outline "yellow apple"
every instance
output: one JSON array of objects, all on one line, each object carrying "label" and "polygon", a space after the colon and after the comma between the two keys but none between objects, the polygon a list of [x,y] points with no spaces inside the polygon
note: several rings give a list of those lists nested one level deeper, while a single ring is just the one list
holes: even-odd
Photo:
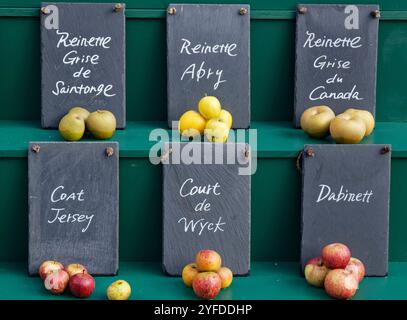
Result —
[{"label": "yellow apple", "polygon": [[305,110],[301,116],[300,123],[302,129],[310,136],[314,138],[323,138],[329,134],[329,127],[331,122],[335,117],[334,112],[327,106],[322,105],[318,106],[311,107]]},{"label": "yellow apple", "polygon": [[215,119],[210,119],[207,123],[205,129],[205,134],[209,142],[220,142],[222,143],[227,141],[229,134],[229,130],[230,130],[227,124],[221,121],[217,118],[213,118]]},{"label": "yellow apple", "polygon": [[230,286],[233,280],[233,274],[231,270],[229,268],[225,267],[221,267],[217,272],[221,279],[221,287],[222,289],[226,288]]},{"label": "yellow apple", "polygon": [[224,109],[222,109],[218,117],[219,121],[223,122],[227,124],[229,129],[232,127],[233,119],[233,118],[230,112]]},{"label": "yellow apple", "polygon": [[112,137],[116,130],[116,119],[113,113],[107,110],[98,110],[91,113],[86,120],[86,125],[88,129],[96,139],[108,139]]},{"label": "yellow apple", "polygon": [[206,121],[204,117],[197,112],[193,110],[189,110],[191,111],[186,111],[180,118],[180,119],[178,123],[178,128],[181,135],[187,137],[192,137],[202,135],[204,132],[206,124]]},{"label": "yellow apple", "polygon": [[129,283],[124,280],[118,280],[109,285],[107,289],[107,296],[109,300],[128,300],[131,294],[131,287]]},{"label": "yellow apple", "polygon": [[359,117],[363,119],[364,123],[365,123],[366,129],[365,137],[370,135],[372,132],[375,126],[375,120],[373,116],[370,112],[366,110],[349,108],[344,112],[346,113],[358,115]]},{"label": "yellow apple", "polygon": [[85,122],[86,120],[90,114],[90,112],[84,108],[80,107],[74,107],[69,110],[69,113],[75,113],[79,115]]},{"label": "yellow apple", "polygon": [[59,131],[61,135],[65,140],[70,141],[77,141],[81,139],[84,134],[85,130],[85,123],[84,121],[78,114],[74,113],[68,113],[60,120],[59,125]]},{"label": "yellow apple", "polygon": [[198,109],[201,115],[207,120],[218,117],[221,111],[221,105],[219,101],[216,97],[212,96],[205,96],[199,101],[198,105]]},{"label": "yellow apple", "polygon": [[197,267],[195,263],[190,263],[183,268],[182,273],[182,277],[184,284],[188,287],[192,287],[192,284],[193,280],[198,273],[199,273]]},{"label": "yellow apple", "polygon": [[332,121],[330,125],[330,132],[332,137],[337,143],[348,144],[356,144],[360,142],[364,138],[366,131],[366,127],[364,122],[362,118],[356,115],[348,113],[343,113],[335,117]]}]

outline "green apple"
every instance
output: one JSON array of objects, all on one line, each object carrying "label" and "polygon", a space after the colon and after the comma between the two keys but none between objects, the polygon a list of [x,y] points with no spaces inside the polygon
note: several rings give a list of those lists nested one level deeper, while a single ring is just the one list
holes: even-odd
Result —
[{"label": "green apple", "polygon": [[227,141],[229,133],[229,128],[227,124],[221,121],[217,118],[213,118],[215,119],[210,119],[206,124],[205,130],[205,134],[209,142],[220,142],[222,143]]},{"label": "green apple", "polygon": [[110,111],[104,110],[98,110],[91,113],[88,117],[86,121],[86,125],[88,129],[96,139],[107,139],[112,137],[115,132],[116,128],[116,119],[114,115]]},{"label": "green apple", "polygon": [[68,113],[60,120],[59,125],[59,131],[61,135],[65,140],[70,141],[77,141],[81,139],[84,134],[85,130],[85,123],[84,121],[78,114],[74,113]]},{"label": "green apple", "polygon": [[80,107],[74,107],[69,110],[69,113],[75,113],[79,115],[85,122],[90,113],[89,111],[84,108]]},{"label": "green apple", "polygon": [[370,112],[366,110],[349,108],[344,112],[347,113],[357,115],[364,121],[366,127],[366,131],[365,136],[369,136],[373,130],[375,126],[375,120],[373,116]]},{"label": "green apple", "polygon": [[221,111],[221,105],[219,101],[216,97],[212,96],[205,96],[199,101],[198,105],[198,109],[201,115],[207,120],[218,117]]},{"label": "green apple", "polygon": [[337,143],[348,144],[356,144],[360,142],[365,136],[366,130],[365,122],[358,115],[347,113],[342,113],[334,118],[331,122],[330,127],[330,132],[332,137]]},{"label": "green apple", "polygon": [[107,290],[107,296],[109,300],[128,300],[131,294],[131,287],[129,283],[127,281],[123,280],[118,280],[109,285],[109,286]]},{"label": "green apple", "polygon": [[327,106],[316,106],[306,109],[301,116],[300,121],[301,128],[310,136],[314,138],[323,138],[329,134],[329,129],[330,123],[335,117],[334,112]]}]

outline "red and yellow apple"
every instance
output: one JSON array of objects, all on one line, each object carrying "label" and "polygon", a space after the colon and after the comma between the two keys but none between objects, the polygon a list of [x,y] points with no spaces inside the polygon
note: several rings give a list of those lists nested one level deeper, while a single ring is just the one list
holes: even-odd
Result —
[{"label": "red and yellow apple", "polygon": [[362,119],[366,127],[365,137],[370,135],[372,132],[375,126],[375,120],[373,116],[369,111],[360,109],[358,109],[350,108],[346,110],[345,113],[356,115]]},{"label": "red and yellow apple", "polygon": [[55,270],[48,274],[45,279],[44,281],[44,285],[47,290],[54,294],[62,294],[65,290],[68,285],[69,279],[69,275],[65,270],[61,269],[59,270]]},{"label": "red and yellow apple", "polygon": [[72,264],[70,264],[66,267],[66,271],[67,271],[70,277],[71,277],[78,273],[88,273],[87,269],[83,265],[76,263]]},{"label": "red and yellow apple", "polygon": [[366,132],[366,126],[364,120],[357,114],[346,113],[342,113],[333,119],[330,124],[330,132],[332,137],[337,143],[344,144],[356,144],[360,142],[365,136]]},{"label": "red and yellow apple", "polygon": [[333,243],[326,246],[322,249],[322,260],[325,266],[330,269],[343,269],[347,266],[349,262],[351,257],[351,253],[348,247],[341,243]]},{"label": "red and yellow apple", "polygon": [[331,121],[335,118],[334,112],[327,106],[322,105],[318,106],[311,107],[305,110],[301,116],[300,121],[301,128],[310,136],[314,138],[323,138],[329,134],[329,129]]},{"label": "red and yellow apple", "polygon": [[40,265],[38,273],[42,280],[44,280],[47,276],[49,274],[54,271],[63,270],[64,268],[64,267],[61,262],[50,260],[46,261],[45,261]]},{"label": "red and yellow apple", "polygon": [[187,287],[191,287],[192,285],[193,280],[199,272],[198,273],[197,267],[195,263],[190,263],[183,268],[182,273],[182,278],[184,283]]},{"label": "red and yellow apple", "polygon": [[306,281],[311,285],[317,287],[323,287],[324,285],[324,281],[326,276],[330,270],[323,263],[322,258],[318,257],[312,259],[307,262],[304,269],[304,273]]},{"label": "red and yellow apple", "polygon": [[195,260],[195,263],[197,268],[199,272],[217,272],[221,267],[222,260],[220,255],[215,251],[211,250],[202,250],[197,253]]},{"label": "red and yellow apple", "polygon": [[197,275],[194,279],[192,284],[193,290],[198,297],[204,299],[210,300],[215,298],[219,294],[221,287],[222,282],[220,276],[215,272],[202,272]]},{"label": "red and yellow apple", "polygon": [[233,280],[233,273],[229,268],[225,267],[221,267],[217,272],[221,279],[221,287],[222,289],[226,288],[230,286]]},{"label": "red and yellow apple", "polygon": [[352,257],[351,257],[349,262],[345,269],[355,276],[356,276],[357,281],[360,282],[363,280],[365,273],[365,269],[364,265],[359,259]]},{"label": "red and yellow apple", "polygon": [[81,298],[85,298],[90,296],[94,290],[95,286],[95,281],[93,277],[89,274],[87,273],[77,273],[69,279],[69,288],[71,293],[75,296]]},{"label": "red and yellow apple", "polygon": [[356,278],[353,274],[346,270],[342,269],[337,269],[329,271],[327,275],[324,282],[325,292],[326,290],[327,294],[336,299],[340,299],[344,300],[347,299],[351,299],[355,294],[358,288],[358,282]]}]

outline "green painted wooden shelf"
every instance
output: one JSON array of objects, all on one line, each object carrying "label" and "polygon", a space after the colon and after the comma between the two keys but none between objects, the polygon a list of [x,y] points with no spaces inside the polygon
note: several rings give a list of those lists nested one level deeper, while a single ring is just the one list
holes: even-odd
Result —
[{"label": "green painted wooden shelf", "polygon": [[[304,144],[321,143],[334,143],[331,139],[321,140],[317,140],[310,138],[301,130],[293,128],[291,122],[252,122],[251,129],[257,129],[257,156],[261,158],[294,158],[302,148]],[[47,130],[41,129],[39,122],[31,121],[0,121],[0,157],[25,157],[27,153],[28,141],[63,141],[57,130]],[[148,157],[150,148],[157,142],[148,140],[150,133],[153,129],[160,128],[167,128],[165,122],[128,122],[126,130],[119,130],[111,140],[119,141],[120,147],[120,157]],[[362,143],[392,144],[393,157],[407,158],[407,122],[381,122],[376,125],[374,133],[369,137],[364,139]],[[90,139],[84,139],[85,142]]]},{"label": "green painted wooden shelf", "polygon": [[[323,290],[309,286],[299,274],[299,267],[297,263],[290,263],[254,262],[252,266],[250,276],[235,278],[231,287],[222,291],[216,299],[221,300],[284,299],[302,300],[313,299],[330,299]],[[196,298],[191,289],[186,288],[179,277],[169,277],[162,274],[160,263],[136,262],[120,262],[120,275],[113,277],[96,277],[96,290],[89,299],[106,299],[106,290],[108,285],[116,279],[126,279],[132,286],[132,299],[145,300],[158,299],[162,300],[178,299],[183,300]],[[0,299],[21,299],[25,300],[54,299],[74,299],[68,292],[59,297],[52,295],[45,290],[39,277],[27,277],[26,263],[0,263],[0,292]],[[371,299],[375,300],[396,299],[407,299],[407,292],[405,288],[407,281],[407,262],[392,262],[389,267],[389,277],[370,277],[363,280],[354,299]]]}]

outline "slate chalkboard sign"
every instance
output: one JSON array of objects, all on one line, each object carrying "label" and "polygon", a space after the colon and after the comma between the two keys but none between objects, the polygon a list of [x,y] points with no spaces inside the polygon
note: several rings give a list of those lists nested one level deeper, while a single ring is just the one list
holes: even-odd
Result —
[{"label": "slate chalkboard sign", "polygon": [[29,180],[29,275],[36,275],[40,264],[45,260],[58,260],[65,264],[74,263],[80,263],[86,266],[92,274],[101,275],[112,275],[117,273],[118,267],[118,144],[114,142],[105,143],[99,142],[31,142],[29,146],[28,160]]},{"label": "slate chalkboard sign", "polygon": [[375,5],[311,5],[307,4],[298,6],[296,33],[295,93],[295,126],[300,127],[300,118],[304,110],[310,107],[318,105],[327,105],[333,109],[335,113],[340,113],[349,107],[365,109],[375,115],[376,89],[377,43],[378,29],[378,15],[379,6]]},{"label": "slate chalkboard sign", "polygon": [[367,276],[386,276],[388,269],[388,239],[389,217],[390,166],[391,154],[389,145],[308,145],[304,147],[303,158],[302,221],[301,262],[303,271],[304,265],[309,259],[319,256],[322,248],[329,243],[340,242],[348,245],[353,255],[364,262]]},{"label": "slate chalkboard sign", "polygon": [[163,269],[169,275],[180,275],[184,266],[189,263],[194,261],[196,253],[202,249],[214,249],[222,255],[223,265],[227,266],[237,275],[245,275],[249,273],[250,267],[250,202],[251,178],[250,174],[239,174],[241,169],[250,171],[250,157],[247,152],[248,145],[241,143],[184,143],[172,142],[164,146],[164,155],[169,154],[163,162]]},{"label": "slate chalkboard sign", "polygon": [[168,124],[171,129],[173,121],[177,121],[184,112],[190,109],[196,109],[199,101],[205,94],[216,96],[220,101],[223,107],[233,114],[233,128],[247,128],[250,124],[250,56],[249,47],[250,13],[248,5],[209,5],[169,4],[167,18],[167,64],[168,80],[167,84],[168,102]]},{"label": "slate chalkboard sign", "polygon": [[92,111],[99,109],[105,109],[111,111],[116,116],[118,128],[125,128],[125,27],[124,4],[116,8],[114,3],[97,4],[81,3],[47,3],[42,3],[41,24],[41,39],[42,97],[42,128],[58,128],[59,121],[69,109],[75,106],[80,106]]}]

